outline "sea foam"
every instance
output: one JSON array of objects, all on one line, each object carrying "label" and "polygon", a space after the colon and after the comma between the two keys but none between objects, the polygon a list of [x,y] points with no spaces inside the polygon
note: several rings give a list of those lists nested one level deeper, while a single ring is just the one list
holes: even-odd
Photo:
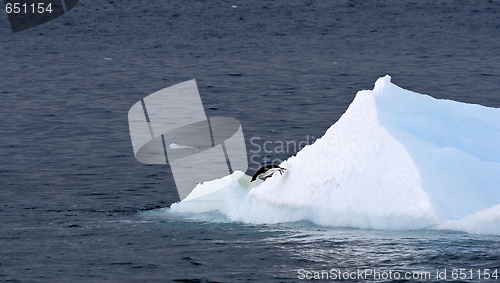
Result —
[{"label": "sea foam", "polygon": [[348,109],[337,122],[328,129],[324,136],[280,164],[288,170],[282,175],[276,173],[265,181],[250,183],[250,177],[238,171],[229,176],[198,185],[185,200],[171,205],[170,212],[179,213],[202,213],[216,210],[231,220],[249,223],[274,223],[307,220],[319,225],[368,229],[381,229],[398,230],[431,228],[457,230],[473,233],[500,234],[492,225],[500,225],[500,147],[500,109],[437,99],[403,89],[393,84],[389,75],[377,80],[373,90],[359,91]]}]

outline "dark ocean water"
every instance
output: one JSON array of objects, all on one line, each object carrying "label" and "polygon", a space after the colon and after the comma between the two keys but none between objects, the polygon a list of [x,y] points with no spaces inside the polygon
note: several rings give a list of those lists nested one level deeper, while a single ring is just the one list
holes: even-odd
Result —
[{"label": "dark ocean water", "polygon": [[[377,78],[389,73],[394,83],[404,88],[436,97],[500,108],[500,1],[223,1],[117,1],[81,0],[77,7],[64,16],[36,28],[13,34],[5,12],[0,15],[0,282],[297,282],[300,269],[322,271],[334,268],[349,271],[368,268],[386,271],[432,272],[435,281],[435,271],[447,268],[450,281],[452,268],[481,269],[500,269],[500,237],[438,231],[387,232],[320,227],[305,222],[274,225],[249,225],[202,217],[160,217],[149,210],[168,206],[179,199],[169,166],[141,164],[134,159],[126,115],[131,106],[142,98],[160,89],[196,78],[207,116],[232,117],[241,122],[249,151],[256,148],[249,141],[256,136],[261,145],[266,141],[310,141],[321,136],[345,111],[359,89],[372,89]],[[265,159],[285,159],[296,152],[257,155],[254,159],[263,164]],[[253,174],[257,165],[250,162],[249,174]]]}]

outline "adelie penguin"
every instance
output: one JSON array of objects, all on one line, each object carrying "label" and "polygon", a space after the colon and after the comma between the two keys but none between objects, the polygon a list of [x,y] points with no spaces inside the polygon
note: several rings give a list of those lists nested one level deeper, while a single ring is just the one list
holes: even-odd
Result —
[{"label": "adelie penguin", "polygon": [[258,178],[263,178],[271,176],[274,173],[279,171],[281,175],[282,173],[283,175],[284,170],[287,170],[284,168],[282,168],[276,165],[267,165],[258,170],[254,176],[252,177],[251,182],[255,181]]}]

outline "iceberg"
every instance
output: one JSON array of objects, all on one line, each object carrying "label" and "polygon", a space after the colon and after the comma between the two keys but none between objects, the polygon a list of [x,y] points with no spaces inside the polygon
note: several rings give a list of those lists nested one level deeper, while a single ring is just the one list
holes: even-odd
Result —
[{"label": "iceberg", "polygon": [[260,224],[308,220],[318,225],[367,229],[407,230],[428,228],[454,230],[472,233],[500,234],[500,205],[500,109],[439,99],[402,89],[391,82],[389,75],[378,79],[373,90],[360,91],[341,118],[327,130],[325,135],[279,165],[288,169],[283,175],[275,174],[266,180],[250,183],[250,177],[239,170],[223,178],[199,184],[185,200],[171,205],[169,211],[173,213],[202,213],[210,211],[219,211],[232,221]]}]

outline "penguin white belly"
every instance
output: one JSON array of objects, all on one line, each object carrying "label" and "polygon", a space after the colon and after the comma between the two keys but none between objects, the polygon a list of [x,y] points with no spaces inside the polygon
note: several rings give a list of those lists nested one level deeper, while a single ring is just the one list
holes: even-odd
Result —
[{"label": "penguin white belly", "polygon": [[265,172],[258,175],[258,178],[262,178],[267,177],[278,171],[280,171],[280,168],[272,168]]}]

